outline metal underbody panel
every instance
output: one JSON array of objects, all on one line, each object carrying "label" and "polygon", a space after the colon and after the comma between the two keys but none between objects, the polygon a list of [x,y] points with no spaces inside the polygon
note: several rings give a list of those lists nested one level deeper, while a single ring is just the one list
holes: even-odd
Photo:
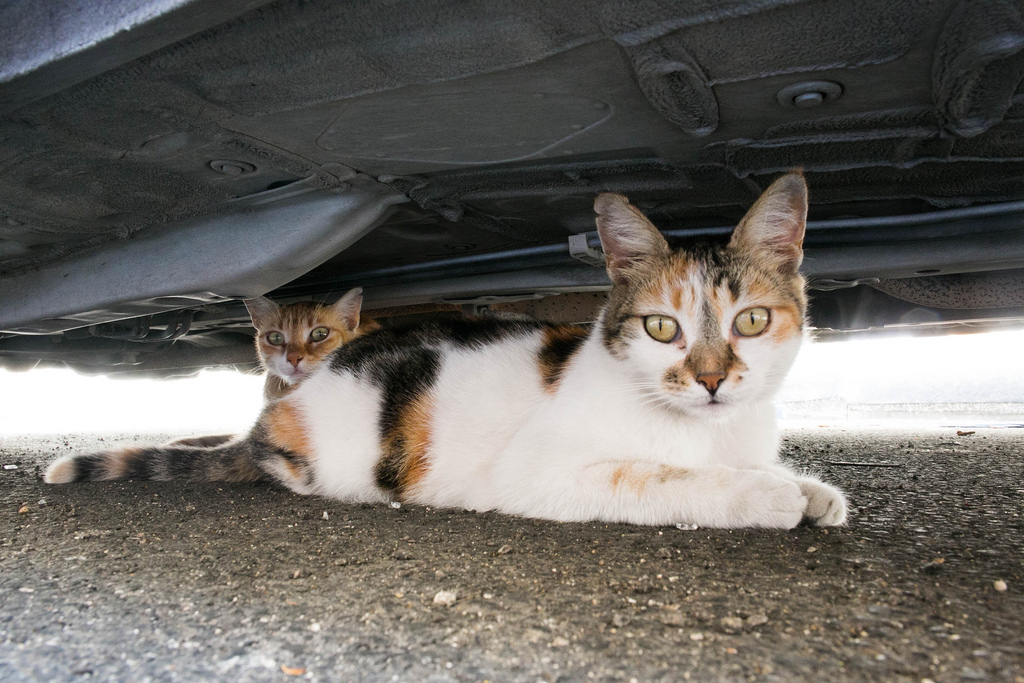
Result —
[{"label": "metal underbody panel", "polygon": [[346,248],[368,232],[391,206],[407,198],[370,178],[356,177],[334,189],[323,189],[302,182],[235,201],[213,217],[187,221],[155,231],[146,231],[131,239],[113,242],[72,258],[21,275],[0,279],[0,332],[47,334],[122,319],[258,296],[300,276]]},{"label": "metal underbody panel", "polygon": [[267,293],[280,300],[335,298],[352,286],[366,287],[365,306],[377,311],[520,308],[579,319],[585,305],[536,305],[536,301],[589,301],[609,285],[599,263],[592,204],[600,191],[625,193],[667,236],[678,241],[724,236],[778,173],[802,166],[811,191],[804,269],[812,284],[811,322],[834,332],[909,326],[913,329],[974,329],[1018,323],[1024,268],[1024,8],[1019,0],[865,0],[853,4],[825,0],[516,0],[413,0],[396,5],[369,0],[135,0],[119,3],[41,1],[0,5],[0,367],[63,362],[81,370],[165,374],[218,364],[251,364],[248,318],[237,298]]}]

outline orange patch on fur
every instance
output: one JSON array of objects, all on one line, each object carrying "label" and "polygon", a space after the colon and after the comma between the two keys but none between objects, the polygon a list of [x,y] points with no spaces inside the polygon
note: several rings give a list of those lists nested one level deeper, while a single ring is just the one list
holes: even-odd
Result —
[{"label": "orange patch on fur", "polygon": [[551,344],[561,342],[571,342],[578,341],[586,337],[588,333],[586,329],[580,326],[572,325],[561,325],[557,326],[552,326],[544,329],[544,333],[545,343]]},{"label": "orange patch on fur", "polygon": [[802,319],[798,310],[794,307],[780,307],[772,309],[772,318],[766,335],[771,339],[777,341],[781,341],[799,336],[802,329]]},{"label": "orange patch on fur", "polygon": [[612,471],[611,480],[611,485],[613,490],[617,490],[621,484],[624,477],[629,466],[619,466]]},{"label": "orange patch on fur", "polygon": [[681,288],[677,286],[672,289],[671,294],[670,302],[674,310],[680,310],[682,303],[682,292]]},{"label": "orange patch on fur", "polygon": [[[309,443],[309,438],[300,412],[296,406],[284,399],[269,408],[265,418],[265,422],[271,442],[276,446],[291,453],[302,456],[309,456],[313,453]],[[293,469],[293,465],[289,462],[289,469]]]},{"label": "orange patch on fur", "polygon": [[408,492],[424,479],[429,469],[428,452],[432,435],[431,422],[433,411],[433,405],[429,395],[421,395],[403,413],[398,429],[403,438],[405,446],[405,457],[399,476],[402,492]]},{"label": "orange patch on fur", "polygon": [[649,481],[654,475],[649,472],[637,472],[633,464],[625,464],[617,467],[612,471],[611,480],[610,480],[613,491],[617,492],[621,489],[626,489],[638,496],[642,496]]},{"label": "orange patch on fur", "polygon": [[[633,308],[642,311],[669,313],[674,316],[678,314],[682,318],[695,318],[698,312],[695,306],[696,298],[692,290],[691,278],[695,265],[683,254],[677,253],[672,255],[667,265],[652,275],[648,281],[638,289]],[[665,307],[670,307],[671,311],[665,310]]]},{"label": "orange patch on fur", "polygon": [[362,315],[359,326],[354,332],[348,332],[348,337],[344,340],[346,344],[350,341],[367,333],[381,329],[381,325],[373,318]]}]

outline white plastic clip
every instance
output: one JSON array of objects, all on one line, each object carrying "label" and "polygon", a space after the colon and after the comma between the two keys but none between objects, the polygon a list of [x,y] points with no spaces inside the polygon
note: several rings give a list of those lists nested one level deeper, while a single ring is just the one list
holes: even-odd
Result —
[{"label": "white plastic clip", "polygon": [[590,247],[587,240],[587,234],[583,233],[570,236],[568,240],[570,255],[574,258],[588,265],[601,268],[605,268],[605,256],[603,251]]}]

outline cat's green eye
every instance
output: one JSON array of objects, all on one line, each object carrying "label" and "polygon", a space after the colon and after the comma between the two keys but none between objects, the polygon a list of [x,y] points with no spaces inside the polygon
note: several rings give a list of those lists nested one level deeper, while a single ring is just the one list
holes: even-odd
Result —
[{"label": "cat's green eye", "polygon": [[670,317],[656,314],[644,317],[644,323],[645,329],[649,336],[658,341],[664,343],[668,343],[674,341],[679,337],[680,333],[679,327],[677,321]]},{"label": "cat's green eye", "polygon": [[311,331],[309,338],[313,342],[319,342],[325,340],[329,335],[329,329],[326,327],[318,327]]},{"label": "cat's green eye", "polygon": [[268,344],[275,346],[279,346],[285,343],[284,335],[281,332],[273,331],[268,333],[265,338]]},{"label": "cat's green eye", "polygon": [[738,335],[746,337],[752,337],[761,334],[767,327],[770,320],[770,314],[768,309],[763,307],[752,307],[741,312],[736,318],[734,324],[735,331]]}]

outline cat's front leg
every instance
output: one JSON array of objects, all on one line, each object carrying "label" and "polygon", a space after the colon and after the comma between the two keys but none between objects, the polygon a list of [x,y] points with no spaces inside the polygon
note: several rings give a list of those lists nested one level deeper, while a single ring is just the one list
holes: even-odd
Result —
[{"label": "cat's front leg", "polygon": [[789,529],[798,525],[804,516],[807,505],[807,499],[802,489],[787,478],[770,473],[718,466],[706,469],[682,470],[691,476],[693,487],[687,493],[703,505],[714,506],[720,502],[722,508],[718,513],[719,520],[712,519],[704,522],[694,521],[701,526],[728,528],[752,527]]},{"label": "cat's front leg", "polygon": [[801,521],[808,503],[799,486],[790,479],[768,471],[736,469],[731,467],[683,468],[637,460],[612,460],[579,465],[567,470],[553,467],[551,472],[534,471],[530,481],[503,489],[502,501],[495,507],[505,512],[561,521],[583,521],[596,520],[651,525],[692,524],[714,528],[793,528]]}]

